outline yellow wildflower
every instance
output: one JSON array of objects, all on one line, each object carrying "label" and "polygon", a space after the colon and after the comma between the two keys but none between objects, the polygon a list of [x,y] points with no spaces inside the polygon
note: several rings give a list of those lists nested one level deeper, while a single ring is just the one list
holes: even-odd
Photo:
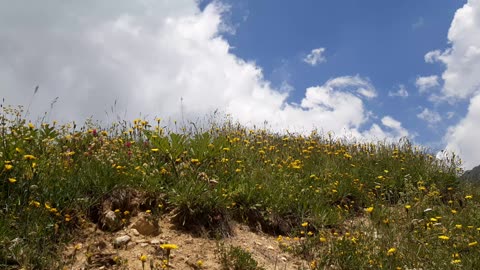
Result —
[{"label": "yellow wildflower", "polygon": [[367,207],[369,208],[365,208],[365,211],[368,213],[372,213],[374,209],[374,207]]},{"label": "yellow wildflower", "polygon": [[449,240],[449,237],[444,235],[441,235],[437,237],[440,239],[443,240]]},{"label": "yellow wildflower", "polygon": [[478,245],[478,243],[479,242],[476,241],[468,243],[468,246],[471,247]]},{"label": "yellow wildflower", "polygon": [[391,248],[387,251],[387,255],[389,255],[389,256],[394,254],[396,252],[396,248],[393,247]]},{"label": "yellow wildflower", "polygon": [[32,160],[36,159],[36,157],[32,155],[26,154],[28,155],[24,155],[24,159],[28,160]]},{"label": "yellow wildflower", "polygon": [[175,244],[162,244],[161,246],[160,244],[160,248],[168,250],[176,249],[179,247]]},{"label": "yellow wildflower", "polygon": [[5,164],[5,170],[9,171],[10,170],[13,168],[13,165],[9,164]]},{"label": "yellow wildflower", "polygon": [[466,194],[465,199],[472,199],[473,197],[473,195],[467,195]]}]

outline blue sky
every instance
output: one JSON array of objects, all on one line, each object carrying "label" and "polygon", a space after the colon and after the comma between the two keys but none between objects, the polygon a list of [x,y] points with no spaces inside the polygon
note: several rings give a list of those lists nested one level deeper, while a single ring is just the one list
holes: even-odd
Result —
[{"label": "blue sky", "polygon": [[[5,100],[4,104],[29,106],[29,118],[81,122],[90,117],[104,123],[125,119],[162,117],[167,122],[177,120],[205,121],[217,110],[248,127],[267,127],[276,132],[293,131],[306,134],[315,129],[360,140],[398,140],[405,137],[434,151],[446,150],[461,155],[466,169],[480,163],[480,104],[480,0],[449,1],[445,0],[364,1],[344,0],[340,1],[208,0],[151,0],[137,1],[119,0],[63,2],[48,0],[33,3],[27,0],[8,1],[0,0],[0,98]],[[38,84],[38,94],[31,95]]]},{"label": "blue sky", "polygon": [[[374,112],[391,115],[402,122],[407,129],[418,132],[416,141],[434,148],[442,147],[441,139],[444,134],[444,129],[458,119],[445,120],[431,128],[427,127],[422,120],[415,117],[425,107],[432,107],[425,96],[420,95],[416,89],[415,82],[418,76],[424,76],[441,73],[443,69],[442,65],[425,63],[424,55],[433,49],[445,49],[448,44],[447,34],[456,10],[464,5],[466,1],[440,1],[436,0],[420,1],[324,1],[306,0],[298,1],[251,0],[247,1],[227,1],[231,8],[229,15],[229,22],[235,26],[235,34],[225,36],[233,47],[232,52],[244,59],[255,61],[264,71],[265,77],[278,87],[286,80],[294,89],[289,99],[295,102],[300,101],[306,88],[312,85],[321,85],[330,78],[347,75],[359,75],[369,78],[379,93],[379,99],[369,104],[369,108]],[[307,64],[301,60],[313,49],[318,47],[326,48],[325,57],[327,61],[314,67]],[[436,105],[436,110],[456,110],[461,116],[466,113],[466,103],[453,105],[443,104]],[[411,95],[406,99],[388,97],[388,92],[397,90],[402,83]]]}]

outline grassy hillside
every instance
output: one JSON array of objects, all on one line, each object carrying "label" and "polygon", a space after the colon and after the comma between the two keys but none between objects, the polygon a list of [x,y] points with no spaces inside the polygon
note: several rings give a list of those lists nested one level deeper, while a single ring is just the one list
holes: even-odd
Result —
[{"label": "grassy hillside", "polygon": [[0,268],[50,269],[68,267],[68,263],[62,259],[58,247],[72,239],[86,221],[100,222],[102,204],[106,198],[119,201],[110,205],[122,223],[104,229],[115,230],[128,225],[133,211],[118,198],[132,190],[145,194],[137,209],[158,218],[171,214],[180,228],[209,237],[229,237],[233,221],[244,223],[254,229],[278,236],[278,244],[283,248],[309,261],[311,269],[337,268],[342,269],[382,268],[387,269],[474,269],[480,267],[479,245],[480,233],[479,189],[458,181],[459,163],[455,156],[440,161],[426,150],[403,139],[397,143],[355,143],[315,133],[308,136],[277,134],[261,129],[250,130],[232,123],[213,124],[206,130],[196,130],[194,125],[174,130],[166,130],[160,118],[151,123],[140,119],[128,123],[124,122],[105,127],[90,124],[80,127],[70,124],[60,126],[55,123],[31,123],[26,121],[22,111],[4,107],[0,119],[0,247]]}]

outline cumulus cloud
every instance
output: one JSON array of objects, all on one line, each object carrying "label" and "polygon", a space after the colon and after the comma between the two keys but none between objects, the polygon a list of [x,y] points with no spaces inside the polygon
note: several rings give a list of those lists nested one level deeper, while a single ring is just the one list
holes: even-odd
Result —
[{"label": "cumulus cloud", "polygon": [[402,138],[407,137],[413,137],[402,125],[402,123],[390,116],[384,116],[381,120],[381,124],[373,124],[369,130],[363,132],[360,137],[376,140],[381,139],[386,139],[390,141],[397,141]]},{"label": "cumulus cloud", "polygon": [[468,98],[473,96],[480,88],[480,58],[480,0],[469,0],[463,7],[457,10],[448,33],[448,39],[451,44],[451,47],[442,52],[437,50],[430,52],[425,55],[426,62],[440,61],[446,65],[446,69],[441,76],[444,81],[443,90],[443,94],[448,97],[459,98]]},{"label": "cumulus cloud", "polygon": [[439,58],[441,55],[442,54],[440,50],[433,50],[435,51],[431,51],[425,54],[424,59],[426,63],[433,63],[439,60]]},{"label": "cumulus cloud", "polygon": [[452,151],[460,155],[464,162],[464,167],[469,170],[480,163],[480,145],[478,142],[478,138],[480,138],[480,125],[478,124],[480,120],[480,95],[477,95],[471,99],[467,115],[456,125],[451,127],[450,127],[445,138],[448,143],[446,147],[447,151]]},{"label": "cumulus cloud", "polygon": [[315,48],[317,49],[313,49],[303,60],[304,62],[310,64],[308,65],[315,66],[319,64],[319,63],[326,62],[326,59],[324,55],[323,55],[326,49],[324,48]]},{"label": "cumulus cloud", "polygon": [[[448,39],[451,46],[444,51],[436,50],[429,52],[425,55],[425,61],[429,63],[435,62],[439,62],[445,65],[446,69],[442,74],[443,85],[440,94],[436,94],[431,97],[431,100],[448,100],[451,102],[461,99],[470,99],[469,109],[467,115],[458,123],[450,127],[444,138],[447,145],[446,149],[449,151],[454,151],[462,157],[465,162],[465,166],[467,169],[480,164],[480,144],[478,144],[478,139],[480,135],[480,129],[478,123],[480,123],[480,75],[480,33],[480,0],[468,0],[466,4],[456,11],[448,33]],[[446,118],[451,118],[455,115],[449,111]]]},{"label": "cumulus cloud", "polygon": [[438,77],[437,75],[430,75],[432,76],[419,77],[417,78],[415,83],[421,94],[425,92],[429,89],[434,87],[439,86]]},{"label": "cumulus cloud", "polygon": [[398,91],[389,91],[388,96],[393,97],[400,97],[405,98],[409,96],[409,94],[404,85],[402,84],[400,84],[398,89],[396,90]]},{"label": "cumulus cloud", "polygon": [[[245,61],[230,52],[230,45],[222,36],[222,15],[226,8],[218,2],[212,2],[201,11],[196,0],[156,1],[101,1],[61,2],[50,0],[32,3],[20,0],[8,4],[0,2],[0,95],[9,104],[29,104],[34,86],[39,84],[41,88],[33,100],[31,110],[33,116],[49,110],[51,100],[58,99],[50,116],[51,120],[80,121],[90,116],[105,121],[112,121],[117,114],[123,119],[131,119],[141,115],[192,119],[209,114],[217,109],[230,115],[244,125],[262,125],[267,121],[269,127],[275,130],[293,129],[307,132],[315,128],[340,134],[346,132],[363,137],[370,136],[366,131],[370,112],[365,109],[365,100],[373,98],[378,94],[368,79],[358,76],[344,76],[330,79],[323,84],[306,89],[305,94],[299,105],[287,101],[291,88],[287,85],[276,90],[263,76],[262,70],[255,63]],[[405,134],[405,130],[382,120],[382,126],[376,125],[378,137]]]},{"label": "cumulus cloud", "polygon": [[421,113],[417,114],[417,117],[425,121],[430,125],[433,125],[441,121],[442,119],[442,118],[438,112],[429,110],[428,108],[425,108]]}]

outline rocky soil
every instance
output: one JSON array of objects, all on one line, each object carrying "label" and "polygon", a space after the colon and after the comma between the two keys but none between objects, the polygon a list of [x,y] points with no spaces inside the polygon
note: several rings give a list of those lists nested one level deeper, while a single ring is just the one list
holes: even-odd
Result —
[{"label": "rocky soil", "polygon": [[[84,228],[74,241],[65,248],[64,257],[69,269],[144,269],[163,269],[181,269],[221,269],[219,247],[222,243],[224,247],[237,246],[247,251],[251,252],[258,265],[266,269],[308,269],[308,263],[280,249],[277,239],[273,236],[251,231],[248,226],[241,224],[233,224],[233,236],[217,240],[206,237],[195,236],[187,232],[178,230],[173,223],[171,216],[164,216],[159,220],[154,221],[145,214],[141,213],[130,219],[130,225],[115,232],[109,232],[100,229],[98,224],[88,222],[84,224]],[[179,247],[170,251],[168,266],[165,268],[166,250],[161,248],[161,244],[174,244]]]}]

